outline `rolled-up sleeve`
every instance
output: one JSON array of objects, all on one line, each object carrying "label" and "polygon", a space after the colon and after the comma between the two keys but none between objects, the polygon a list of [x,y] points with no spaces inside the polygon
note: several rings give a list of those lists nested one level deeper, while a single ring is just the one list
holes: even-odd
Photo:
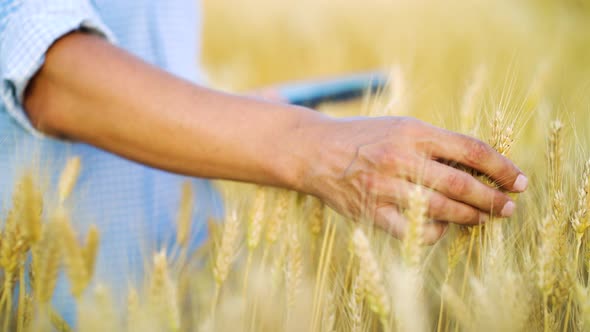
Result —
[{"label": "rolled-up sleeve", "polygon": [[31,79],[44,63],[45,53],[56,40],[70,32],[81,29],[103,36],[111,42],[115,42],[114,36],[102,21],[94,7],[89,0],[72,0],[68,1],[46,0],[5,0],[0,3],[0,102],[8,113],[22,126],[36,136],[43,136],[33,128],[22,106],[26,86]]}]

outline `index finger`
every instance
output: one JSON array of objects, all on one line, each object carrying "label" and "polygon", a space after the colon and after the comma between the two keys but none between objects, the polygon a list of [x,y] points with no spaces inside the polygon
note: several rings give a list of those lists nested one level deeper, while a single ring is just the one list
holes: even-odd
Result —
[{"label": "index finger", "polygon": [[441,130],[438,141],[434,142],[436,148],[432,152],[434,157],[454,161],[484,174],[493,180],[501,187],[506,190],[513,192],[521,192],[525,191],[528,185],[528,180],[525,174],[510,160],[499,153],[486,143],[468,136],[444,130]]}]

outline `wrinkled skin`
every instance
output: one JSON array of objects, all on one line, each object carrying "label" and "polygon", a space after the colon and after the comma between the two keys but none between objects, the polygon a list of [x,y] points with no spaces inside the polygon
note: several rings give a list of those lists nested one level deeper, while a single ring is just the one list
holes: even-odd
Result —
[{"label": "wrinkled skin", "polygon": [[[402,117],[381,118],[357,118],[343,120],[333,124],[323,136],[322,146],[332,147],[319,154],[316,165],[306,176],[306,185],[312,188],[311,192],[319,197],[336,210],[352,218],[370,218],[375,224],[399,238],[403,237],[407,222],[401,211],[408,206],[410,193],[417,186],[428,187],[428,216],[432,221],[425,226],[424,242],[433,243],[443,235],[450,223],[473,225],[485,222],[491,213],[495,216],[508,217],[514,212],[515,204],[504,191],[519,192],[526,190],[527,180],[520,170],[509,160],[498,153],[488,145],[474,138],[437,128],[415,119]],[[496,189],[484,184],[469,174],[448,165],[445,161],[452,161],[480,172],[496,182],[502,190]]]}]

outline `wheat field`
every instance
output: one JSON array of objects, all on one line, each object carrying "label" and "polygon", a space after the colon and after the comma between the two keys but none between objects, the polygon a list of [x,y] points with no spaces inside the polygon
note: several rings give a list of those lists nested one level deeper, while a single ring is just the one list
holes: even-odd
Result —
[{"label": "wheat field", "polygon": [[[347,220],[314,198],[280,189],[225,182],[217,184],[227,203],[223,222],[210,220],[208,242],[195,252],[189,251],[193,192],[188,184],[179,189],[183,198],[178,210],[176,252],[145,252],[148,263],[145,282],[133,285],[118,299],[93,273],[101,229],[92,228],[80,235],[67,207],[81,166],[79,159],[72,158],[64,169],[56,192],[42,191],[36,172],[24,171],[4,216],[0,244],[0,327],[13,331],[488,331],[590,331],[590,243],[588,239],[590,194],[590,4],[583,1],[522,0],[516,1],[462,0],[442,3],[432,0],[299,1],[292,3],[264,0],[247,1],[207,0],[203,62],[213,86],[238,93],[285,81],[379,69],[389,72],[390,81],[386,89],[346,104],[323,104],[319,110],[337,116],[409,116],[480,138],[517,163],[529,175],[529,190],[517,197],[518,211],[508,220],[492,218],[484,225],[473,227],[453,226],[441,241],[430,247],[420,243],[426,217],[428,191],[413,191],[410,207],[404,212],[410,224],[404,240],[393,239],[364,220]],[[50,304],[59,270],[65,271],[78,304],[77,327],[69,326]],[[496,185],[483,176],[472,174],[491,186]]]}]

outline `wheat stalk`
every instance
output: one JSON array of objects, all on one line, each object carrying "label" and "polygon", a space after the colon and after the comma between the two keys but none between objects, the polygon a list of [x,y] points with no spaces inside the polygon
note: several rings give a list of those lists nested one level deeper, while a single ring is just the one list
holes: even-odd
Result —
[{"label": "wheat stalk", "polygon": [[336,331],[335,327],[337,310],[337,301],[336,296],[334,291],[330,289],[326,293],[324,304],[323,321],[322,331],[331,332]]},{"label": "wheat stalk", "polygon": [[[447,252],[447,268],[444,280],[442,284],[445,285],[449,282],[453,272],[458,264],[460,259],[470,246],[470,240],[473,232],[477,231],[478,228],[469,229],[464,227],[458,227],[458,233],[452,241]],[[437,324],[437,332],[441,331],[443,326],[444,308],[444,299],[442,291],[440,295],[439,314]]]}]

